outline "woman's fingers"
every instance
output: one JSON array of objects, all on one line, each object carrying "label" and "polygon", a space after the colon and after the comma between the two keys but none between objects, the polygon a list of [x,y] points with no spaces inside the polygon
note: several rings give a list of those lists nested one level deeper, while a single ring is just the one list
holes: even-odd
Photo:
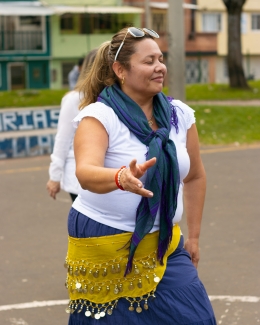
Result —
[{"label": "woman's fingers", "polygon": [[143,176],[147,169],[153,166],[156,162],[156,158],[152,158],[144,163],[139,165],[136,159],[134,159],[130,162],[129,167],[129,168],[124,169],[121,174],[120,181],[120,183],[125,190],[145,197],[152,197],[153,193],[150,191],[144,188],[142,182],[138,179]]},{"label": "woman's fingers", "polygon": [[134,159],[129,163],[129,167],[132,174],[135,175],[137,171],[137,161],[138,160]]},{"label": "woman's fingers", "polygon": [[51,180],[49,180],[46,185],[46,187],[50,196],[54,199],[56,199],[56,195],[60,190],[60,182],[56,182]]},{"label": "woman's fingers", "polygon": [[141,165],[140,166],[141,169],[145,171],[151,167],[156,163],[156,157],[154,157],[150,159]]},{"label": "woman's fingers", "polygon": [[132,160],[129,165],[130,170],[134,176],[138,178],[142,177],[145,172],[156,163],[156,157],[154,157],[146,161],[142,164],[137,164],[137,160],[135,159]]},{"label": "woman's fingers", "polygon": [[51,192],[50,195],[53,199],[56,199],[56,193],[55,192]]},{"label": "woman's fingers", "polygon": [[131,171],[129,167],[122,172],[120,179],[120,183],[124,189],[124,190],[146,197],[152,197],[153,195],[154,194],[150,191],[144,188],[142,182],[137,178],[133,176]]}]

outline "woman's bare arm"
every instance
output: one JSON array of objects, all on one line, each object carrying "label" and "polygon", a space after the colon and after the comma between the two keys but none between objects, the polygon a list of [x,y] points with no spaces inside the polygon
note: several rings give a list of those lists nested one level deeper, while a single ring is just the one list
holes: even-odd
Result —
[{"label": "woman's bare arm", "polygon": [[199,142],[197,130],[194,123],[188,131],[187,138],[187,150],[190,157],[190,170],[188,175],[184,180],[184,202],[187,219],[188,237],[185,243],[185,249],[190,253],[192,260],[193,264],[197,267],[199,260],[199,240],[202,216],[205,197],[206,187],[206,176],[203,164],[200,156],[199,147]]},{"label": "woman's bare arm", "polygon": [[[108,135],[102,123],[92,117],[85,117],[80,123],[76,132],[74,140],[74,148],[76,164],[76,175],[82,188],[97,193],[102,194],[110,192],[118,189],[115,182],[115,174],[121,166],[118,166],[118,169],[104,167],[105,156],[108,146]],[[156,159],[154,158],[142,164],[137,164],[137,161],[134,159],[129,163],[129,167],[124,170],[121,175],[120,182],[124,189],[131,192],[144,196],[150,197],[152,196],[151,192],[143,188],[143,184],[139,179],[146,171],[150,167],[155,163]]]}]

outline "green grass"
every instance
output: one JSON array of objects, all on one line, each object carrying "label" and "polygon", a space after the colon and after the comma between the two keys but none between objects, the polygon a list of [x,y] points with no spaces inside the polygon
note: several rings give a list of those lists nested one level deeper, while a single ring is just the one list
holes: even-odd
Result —
[{"label": "green grass", "polygon": [[64,94],[69,91],[67,89],[57,90],[43,89],[45,90],[28,90],[6,91],[0,92],[0,108],[21,107],[27,107],[48,106],[59,105]]},{"label": "green grass", "polygon": [[241,144],[250,144],[260,142],[260,107],[241,107],[207,106],[196,105],[192,107],[195,111],[196,123],[199,135],[200,143],[205,145],[224,144],[232,144],[236,143]]},{"label": "green grass", "polygon": [[[196,112],[196,123],[198,130],[201,144],[209,145],[213,145],[217,144],[221,145],[238,143],[245,144],[260,142],[260,107],[245,107],[192,105]],[[62,97],[68,90],[51,90],[33,90],[0,92],[0,108],[17,107],[29,107],[38,106],[59,105]],[[251,90],[247,91],[230,90],[227,85],[187,85],[187,100],[217,100],[234,99],[241,100],[260,99],[260,81],[250,82]],[[254,92],[252,89],[257,89]]]},{"label": "green grass", "polygon": [[[260,99],[260,80],[257,81],[250,81],[249,83],[250,89],[246,90],[236,89],[231,89],[228,85],[220,84],[192,84],[186,85],[186,101],[211,100],[243,100]],[[168,89],[164,87],[164,92],[168,95]]]},{"label": "green grass", "polygon": [[[223,100],[232,99],[241,100],[260,99],[260,80],[258,81],[250,81],[249,83],[251,88],[247,90],[230,89],[228,85],[210,84],[198,84],[186,85],[186,101],[209,100]],[[55,90],[46,89],[44,90],[28,90],[6,91],[0,91],[0,108],[19,107],[31,107],[55,105],[60,105],[62,96],[68,91],[67,89]],[[168,89],[164,87],[164,92],[168,94]]]}]

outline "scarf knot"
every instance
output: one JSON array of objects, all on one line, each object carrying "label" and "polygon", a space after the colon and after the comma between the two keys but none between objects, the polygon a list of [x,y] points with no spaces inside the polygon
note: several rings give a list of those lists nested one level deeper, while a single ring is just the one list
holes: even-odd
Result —
[{"label": "scarf knot", "polygon": [[152,130],[150,133],[148,133],[146,137],[144,137],[142,142],[147,146],[149,146],[150,143],[154,138],[156,134],[156,132]]},{"label": "scarf knot", "polygon": [[153,101],[154,116],[159,127],[156,131],[151,130],[146,117],[139,105],[123,92],[116,83],[112,86],[107,87],[99,94],[98,101],[103,103],[112,108],[120,120],[136,137],[139,141],[148,147],[147,160],[156,157],[156,161],[155,165],[148,169],[145,187],[154,193],[153,198],[142,197],[136,211],[136,222],[134,231],[130,241],[128,261],[126,268],[125,275],[131,272],[134,255],[137,247],[140,242],[153,228],[157,213],[160,207],[160,224],[157,257],[161,261],[167,250],[171,241],[172,227],[172,219],[174,218],[177,206],[177,200],[180,182],[178,161],[175,144],[169,137],[171,126],[171,120],[172,110],[170,102],[162,92],[154,96]]},{"label": "scarf knot", "polygon": [[159,138],[162,142],[162,146],[165,147],[169,139],[169,133],[168,129],[164,128],[160,128],[155,132],[155,136]]}]

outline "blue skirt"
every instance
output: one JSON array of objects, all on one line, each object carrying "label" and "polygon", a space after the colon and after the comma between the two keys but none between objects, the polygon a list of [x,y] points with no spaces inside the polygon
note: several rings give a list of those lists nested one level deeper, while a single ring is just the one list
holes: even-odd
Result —
[{"label": "blue skirt", "polygon": [[[165,273],[155,292],[156,297],[152,302],[149,298],[149,309],[139,313],[128,310],[129,306],[129,302],[124,299],[120,299],[112,315],[108,315],[98,320],[90,317],[86,317],[84,308],[80,313],[75,312],[69,316],[69,325],[162,325],[217,325],[213,310],[207,294],[203,285],[199,279],[196,268],[192,264],[189,253],[183,248],[184,240],[182,235],[179,245],[172,255],[169,256]],[[73,208],[71,208],[68,219],[68,231],[70,236],[78,238],[82,238],[120,234],[124,231],[101,224],[91,219],[80,213]]]}]

